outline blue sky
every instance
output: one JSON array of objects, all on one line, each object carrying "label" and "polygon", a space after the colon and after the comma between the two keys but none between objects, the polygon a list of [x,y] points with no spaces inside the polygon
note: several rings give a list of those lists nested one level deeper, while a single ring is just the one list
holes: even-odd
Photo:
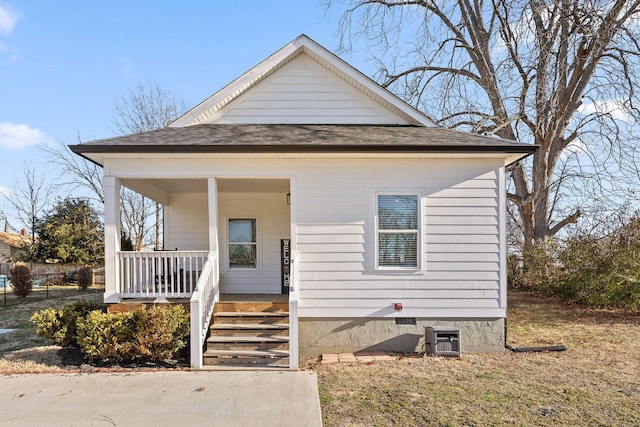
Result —
[{"label": "blue sky", "polygon": [[[0,159],[0,191],[12,188],[14,179],[20,179],[25,160],[54,179],[56,173],[36,145],[43,142],[77,143],[78,136],[84,141],[112,136],[111,124],[114,99],[123,95],[138,82],[152,81],[183,98],[187,107],[195,105],[301,34],[306,34],[333,52],[340,43],[336,35],[340,10],[326,11],[317,0],[279,1],[182,1],[178,2],[138,1],[0,0]],[[343,58],[366,72],[365,64],[352,58]],[[0,209],[7,208],[0,199]]]}]

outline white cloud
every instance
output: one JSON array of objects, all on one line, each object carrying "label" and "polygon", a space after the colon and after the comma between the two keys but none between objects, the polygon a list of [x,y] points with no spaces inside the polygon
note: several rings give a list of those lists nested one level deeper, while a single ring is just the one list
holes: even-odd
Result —
[{"label": "white cloud", "polygon": [[2,197],[6,198],[10,197],[11,191],[8,187],[3,187],[5,186],[0,185],[0,198]]},{"label": "white cloud", "polygon": [[51,139],[43,132],[37,129],[33,129],[24,124],[16,124],[8,122],[0,122],[0,148],[10,149],[14,150],[24,148],[31,145],[35,145],[41,143],[46,143],[51,142]]},{"label": "white cloud", "polygon": [[625,122],[628,121],[628,113],[624,110],[622,101],[617,99],[598,101],[583,104],[581,105],[578,110],[581,114],[587,115],[595,113],[602,114],[610,114],[613,119]]},{"label": "white cloud", "polygon": [[14,12],[7,6],[0,4],[0,32],[7,34],[10,34],[13,30],[18,19],[18,15]]}]

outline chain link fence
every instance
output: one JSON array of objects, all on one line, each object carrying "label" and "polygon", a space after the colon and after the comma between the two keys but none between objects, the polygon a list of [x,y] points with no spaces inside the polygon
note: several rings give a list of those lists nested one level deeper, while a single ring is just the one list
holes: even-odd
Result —
[{"label": "chain link fence", "polygon": [[[44,299],[57,298],[61,296],[69,296],[74,293],[93,292],[103,292],[105,280],[104,277],[104,268],[95,268],[92,275],[92,279],[87,288],[83,289],[78,280],[79,270],[71,270],[54,273],[45,273],[33,274],[30,276],[32,287],[32,292],[23,300],[28,303],[31,296],[35,296],[38,300]],[[10,274],[0,274],[0,291],[4,306],[7,306],[8,300],[15,298]]]}]

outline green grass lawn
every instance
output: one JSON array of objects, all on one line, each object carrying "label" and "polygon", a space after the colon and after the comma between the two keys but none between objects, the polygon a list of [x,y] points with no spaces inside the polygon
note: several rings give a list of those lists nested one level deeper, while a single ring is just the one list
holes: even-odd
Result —
[{"label": "green grass lawn", "polygon": [[567,305],[558,301],[520,293],[511,293],[510,300],[508,342],[517,346],[567,344],[569,351],[552,353],[529,353],[465,354],[459,359],[424,357],[405,357],[395,361],[366,364],[309,364],[318,374],[323,418],[326,426],[550,426],[640,426],[640,317],[611,310],[591,310]]}]

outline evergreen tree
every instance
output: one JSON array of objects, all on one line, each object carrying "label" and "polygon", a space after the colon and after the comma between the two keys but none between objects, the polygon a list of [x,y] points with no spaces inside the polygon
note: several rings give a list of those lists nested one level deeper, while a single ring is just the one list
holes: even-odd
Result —
[{"label": "evergreen tree", "polygon": [[38,261],[54,260],[64,263],[85,264],[102,263],[104,259],[103,225],[100,220],[98,212],[91,206],[87,200],[78,198],[67,198],[59,201],[54,208],[41,220],[36,224],[36,232],[39,237],[33,245],[31,252],[31,258]]}]

